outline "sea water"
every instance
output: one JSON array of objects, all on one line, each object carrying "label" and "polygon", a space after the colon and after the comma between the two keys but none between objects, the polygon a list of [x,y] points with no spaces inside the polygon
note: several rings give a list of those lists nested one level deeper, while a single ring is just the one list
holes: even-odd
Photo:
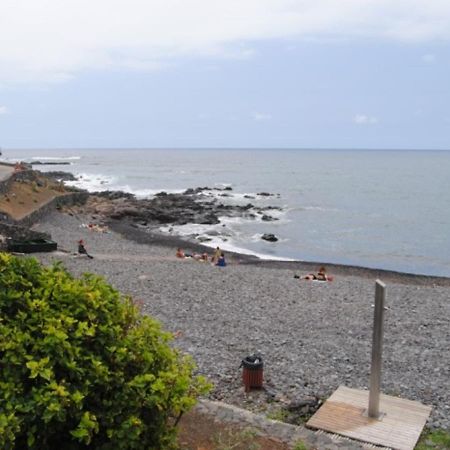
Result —
[{"label": "sea water", "polygon": [[[281,149],[101,149],[43,150],[5,150],[2,158],[12,160],[64,161],[71,164],[35,166],[42,170],[65,170],[81,177],[77,185],[90,190],[122,190],[131,192],[142,198],[151,196],[160,191],[181,192],[190,187],[231,187],[230,197],[217,197],[224,202],[282,207],[282,211],[267,212],[278,220],[271,222],[223,218],[220,226],[188,225],[172,228],[163,226],[162,231],[188,236],[195,234],[218,234],[208,243],[225,249],[257,254],[263,257],[339,263],[425,274],[450,276],[450,151],[307,150]],[[280,239],[272,244],[261,239],[262,233],[273,233]],[[255,195],[262,192],[276,195],[266,197]],[[218,195],[221,191],[212,191],[210,195]]]}]

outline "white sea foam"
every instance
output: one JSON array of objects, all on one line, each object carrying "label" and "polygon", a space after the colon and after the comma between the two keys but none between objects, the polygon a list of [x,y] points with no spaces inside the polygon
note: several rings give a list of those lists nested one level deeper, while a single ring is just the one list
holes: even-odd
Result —
[{"label": "white sea foam", "polygon": [[232,184],[230,183],[216,183],[215,182],[214,187],[219,189],[223,189],[227,187],[232,187]]},{"label": "white sea foam", "polygon": [[68,181],[64,183],[78,188],[87,190],[89,192],[101,191],[108,190],[112,190],[112,185],[116,180],[116,178],[112,176],[108,176],[101,174],[76,174],[77,180],[75,181]]},{"label": "white sea foam", "polygon": [[[237,217],[221,217],[219,224],[208,225],[204,224],[193,224],[177,225],[160,227],[159,230],[164,233],[184,237],[196,237],[204,245],[211,248],[215,248],[218,246],[225,251],[234,252],[248,255],[252,255],[265,260],[293,261],[293,259],[264,254],[240,246],[237,242],[260,242],[262,234],[256,234],[252,236],[247,236],[236,229],[236,225],[250,224],[255,221]],[[279,242],[284,242],[288,239],[280,239]],[[202,238],[211,239],[203,242]]]},{"label": "white sea foam", "polygon": [[50,156],[34,156],[28,159],[31,159],[29,160],[49,161],[65,161],[80,160],[81,156],[58,157]]},{"label": "white sea foam", "polygon": [[248,255],[252,255],[257,257],[263,260],[286,261],[295,261],[294,259],[269,255],[257,252],[244,248],[238,246],[233,244],[231,240],[226,242],[220,241],[216,241],[212,241],[204,242],[203,245],[213,248],[219,246],[222,250],[232,252]]},{"label": "white sea foam", "polygon": [[[208,234],[215,225],[185,224],[187,225],[161,227],[160,230],[165,233],[172,234],[183,237],[198,235],[200,237],[207,237],[212,240],[206,241],[199,241],[204,245],[211,248],[215,248],[218,246],[225,251],[238,253],[248,255],[252,255],[264,260],[289,261],[294,261],[294,259],[264,254],[240,246],[235,244],[235,240],[241,240],[243,236],[235,236],[234,232],[232,235],[237,239],[230,238],[230,235],[224,234],[216,236],[212,236]],[[260,235],[258,235],[260,240]]]},{"label": "white sea foam", "polygon": [[153,197],[157,194],[163,192],[176,194],[177,193],[181,193],[185,191],[185,189],[133,189],[128,185],[119,185],[112,187],[112,189],[127,192],[135,195],[138,199],[149,198]]}]

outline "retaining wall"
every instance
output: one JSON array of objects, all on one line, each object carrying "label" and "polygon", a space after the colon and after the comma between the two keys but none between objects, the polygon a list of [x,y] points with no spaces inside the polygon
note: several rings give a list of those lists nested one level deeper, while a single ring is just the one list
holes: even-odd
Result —
[{"label": "retaining wall", "polygon": [[16,224],[23,226],[30,226],[34,223],[38,221],[52,210],[59,208],[63,206],[68,206],[76,204],[83,204],[87,201],[89,194],[86,192],[73,192],[75,193],[70,193],[57,197],[56,197],[36,210],[19,220],[15,221]]}]

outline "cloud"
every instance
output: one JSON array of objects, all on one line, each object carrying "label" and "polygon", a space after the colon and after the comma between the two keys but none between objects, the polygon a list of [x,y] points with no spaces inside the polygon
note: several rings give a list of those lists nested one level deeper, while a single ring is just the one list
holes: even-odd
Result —
[{"label": "cloud", "polygon": [[326,0],[189,0],[63,0],[1,0],[0,5],[0,81],[60,81],[87,70],[129,70],[152,71],[175,63],[181,58],[191,57],[234,58],[252,58],[251,43],[258,40],[285,39],[292,41],[299,39],[378,39],[408,42],[450,41],[450,2],[446,0]]},{"label": "cloud", "polygon": [[252,113],[252,116],[255,121],[266,121],[271,119],[272,118],[271,114],[263,113],[259,112],[256,112]]},{"label": "cloud", "polygon": [[378,118],[373,116],[369,116],[365,114],[356,114],[353,118],[353,122],[358,125],[373,125],[378,123]]},{"label": "cloud", "polygon": [[433,63],[436,61],[436,56],[433,54],[426,54],[422,56],[422,61],[428,64],[432,64]]},{"label": "cloud", "polygon": [[9,111],[7,107],[5,106],[0,106],[0,115],[4,115],[9,113]]}]

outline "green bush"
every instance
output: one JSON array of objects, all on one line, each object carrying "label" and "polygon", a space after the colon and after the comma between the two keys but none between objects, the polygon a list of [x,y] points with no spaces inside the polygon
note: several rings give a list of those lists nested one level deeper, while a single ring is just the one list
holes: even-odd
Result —
[{"label": "green bush", "polygon": [[173,447],[175,436],[174,418],[194,405],[196,397],[206,390],[206,383],[202,378],[193,376],[193,363],[188,357],[182,356],[168,345],[172,335],[162,331],[157,321],[140,315],[130,298],[124,298],[100,277],[88,274],[77,280],[58,264],[48,268],[41,266],[35,259],[14,257],[0,252],[0,449],[75,449],[84,448],[107,449],[165,449]]}]

